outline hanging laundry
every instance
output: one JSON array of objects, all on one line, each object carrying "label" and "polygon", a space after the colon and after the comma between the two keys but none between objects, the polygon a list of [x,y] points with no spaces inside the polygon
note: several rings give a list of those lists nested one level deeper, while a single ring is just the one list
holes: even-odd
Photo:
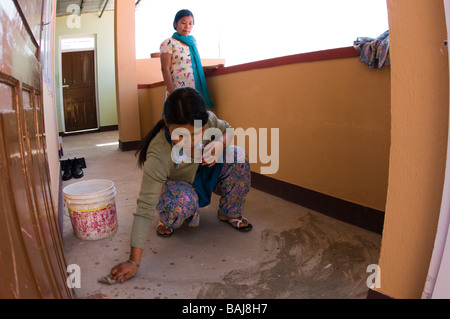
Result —
[{"label": "hanging laundry", "polygon": [[390,59],[389,48],[390,44],[389,39],[389,30],[388,30],[375,39],[368,37],[358,37],[353,45],[360,57],[360,62],[361,62],[372,68],[377,68],[381,69],[385,65],[390,65]]}]

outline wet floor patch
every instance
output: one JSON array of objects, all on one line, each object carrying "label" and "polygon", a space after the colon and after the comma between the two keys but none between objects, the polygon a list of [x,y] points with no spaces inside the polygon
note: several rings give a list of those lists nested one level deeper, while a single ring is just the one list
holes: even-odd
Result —
[{"label": "wet floor patch", "polygon": [[256,267],[232,270],[223,276],[220,281],[208,283],[202,286],[196,298],[271,298],[365,298],[368,290],[366,282],[370,274],[366,271],[368,265],[377,263],[379,252],[379,242],[375,235],[374,240],[369,240],[354,231],[346,231],[346,227],[335,227],[317,214],[308,214],[299,218],[299,224],[294,228],[279,232],[268,229],[261,230],[260,249],[261,259]]}]

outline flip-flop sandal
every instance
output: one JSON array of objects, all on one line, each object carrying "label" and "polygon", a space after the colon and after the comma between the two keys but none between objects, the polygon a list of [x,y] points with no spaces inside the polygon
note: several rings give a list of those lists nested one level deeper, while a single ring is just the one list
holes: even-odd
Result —
[{"label": "flip-flop sandal", "polygon": [[[171,229],[172,230],[170,234],[165,234],[167,233],[162,234],[156,230],[156,234],[161,237],[166,238],[170,237],[175,232],[173,231],[175,230]],[[167,228],[162,222],[160,222],[157,227],[161,225]]]},{"label": "flip-flop sandal", "polygon": [[[219,219],[220,220],[229,224],[234,228],[239,231],[243,232],[247,232],[251,230],[253,226],[252,225],[251,223],[244,227],[239,227],[239,226],[242,222],[245,217],[241,217],[241,218],[225,220]],[[236,226],[235,226],[231,223],[236,222],[237,222]]]}]

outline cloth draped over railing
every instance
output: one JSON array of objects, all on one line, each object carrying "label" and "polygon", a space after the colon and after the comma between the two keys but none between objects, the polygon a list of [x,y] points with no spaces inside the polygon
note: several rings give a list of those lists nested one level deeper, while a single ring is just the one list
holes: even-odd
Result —
[{"label": "cloth draped over railing", "polygon": [[390,65],[389,34],[389,30],[388,30],[375,39],[368,37],[358,37],[353,45],[360,57],[360,62],[361,62],[372,68],[377,68],[381,69],[385,65]]}]

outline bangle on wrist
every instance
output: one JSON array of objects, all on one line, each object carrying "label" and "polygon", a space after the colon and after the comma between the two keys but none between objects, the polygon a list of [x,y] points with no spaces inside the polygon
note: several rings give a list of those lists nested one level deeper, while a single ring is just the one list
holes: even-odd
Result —
[{"label": "bangle on wrist", "polygon": [[133,264],[139,268],[140,265],[130,259],[126,261],[130,262],[129,263]]}]

